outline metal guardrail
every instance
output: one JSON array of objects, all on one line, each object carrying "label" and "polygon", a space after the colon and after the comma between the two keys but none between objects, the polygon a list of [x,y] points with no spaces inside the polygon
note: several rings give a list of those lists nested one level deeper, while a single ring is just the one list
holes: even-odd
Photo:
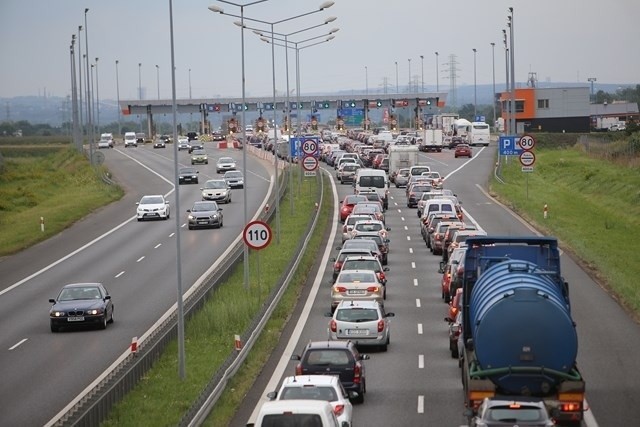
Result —
[{"label": "metal guardrail", "polygon": [[[137,354],[125,352],[107,371],[108,371],[97,384],[84,390],[80,397],[50,421],[47,426],[64,426],[93,427],[106,419],[112,407],[136,386],[138,382],[160,357],[167,345],[177,337],[177,313],[175,309],[171,314],[163,318],[149,331],[149,335],[140,343]],[[181,425],[190,425],[198,417],[206,416],[224,388],[217,388],[214,395],[209,390],[218,383],[226,383],[243,361],[287,285],[299,262],[299,257],[290,263],[285,272],[272,292],[265,307],[256,317],[253,323],[242,336],[242,340],[247,343],[242,352],[233,352],[210,381],[194,404],[182,419]],[[233,272],[233,268],[242,261],[244,243],[240,238],[219,265],[193,292],[184,297],[185,317],[189,317],[203,305],[209,295]],[[317,221],[317,214],[310,223],[306,238],[301,241],[298,247],[298,253],[302,252],[308,241]],[[257,217],[264,221],[270,220],[276,212],[273,208],[266,211],[262,209]],[[285,194],[286,186],[280,184],[280,201]],[[273,207],[276,195],[273,194],[266,201]],[[280,177],[283,182],[287,182],[286,173]],[[208,410],[204,413],[202,409],[206,403]]]}]

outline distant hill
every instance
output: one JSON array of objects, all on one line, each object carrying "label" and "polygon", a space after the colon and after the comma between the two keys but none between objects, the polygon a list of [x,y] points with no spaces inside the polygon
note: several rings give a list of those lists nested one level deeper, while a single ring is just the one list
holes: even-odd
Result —
[{"label": "distant hill", "polygon": [[[61,97],[23,96],[24,97],[0,98],[0,122],[9,121],[13,122],[22,121],[28,121],[34,124],[48,124],[54,127],[58,127],[71,120],[71,104],[70,99]],[[118,118],[117,101],[106,99],[100,101],[100,124],[106,124],[116,122]],[[457,106],[474,103],[474,85],[466,85],[457,87]],[[476,86],[478,105],[491,105],[493,96],[491,84]],[[589,87],[590,83],[562,83],[538,82],[537,87]],[[620,87],[635,86],[635,84],[624,85],[600,83],[598,82],[595,91],[602,90],[609,93],[615,93]],[[365,88],[346,91],[333,92],[337,95],[342,95],[354,93],[365,93]],[[504,83],[496,83],[496,92],[505,91]],[[302,93],[306,96],[318,95],[326,99],[327,93]],[[171,122],[171,117],[167,116],[156,118],[162,122]],[[374,92],[370,88],[369,95],[374,100],[376,93],[382,93],[382,89]],[[407,94],[407,86],[399,87],[401,94]],[[435,87],[427,86],[425,91],[435,91]],[[448,86],[440,86],[441,91],[449,91]],[[525,83],[519,83],[516,87],[524,87]],[[452,102],[449,98],[448,105],[452,106]]]}]

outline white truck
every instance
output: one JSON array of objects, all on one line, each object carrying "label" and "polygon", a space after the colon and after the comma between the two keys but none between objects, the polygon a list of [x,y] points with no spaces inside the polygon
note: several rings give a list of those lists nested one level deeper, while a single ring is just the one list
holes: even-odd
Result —
[{"label": "white truck", "polygon": [[471,129],[472,123],[465,119],[456,119],[453,124],[453,135],[461,138],[465,143],[469,143],[469,136]]},{"label": "white truck", "polygon": [[484,122],[472,122],[470,131],[469,136],[469,144],[472,146],[480,145],[484,146],[488,146],[490,141],[490,129],[489,125]]},{"label": "white truck", "polygon": [[441,152],[443,147],[443,131],[440,129],[426,129],[422,131],[421,140],[422,140],[419,145],[419,150],[425,152],[434,151]]},{"label": "white truck", "polygon": [[393,145],[389,147],[389,172],[390,174],[401,168],[410,168],[410,167],[418,164],[419,147],[415,145]]}]

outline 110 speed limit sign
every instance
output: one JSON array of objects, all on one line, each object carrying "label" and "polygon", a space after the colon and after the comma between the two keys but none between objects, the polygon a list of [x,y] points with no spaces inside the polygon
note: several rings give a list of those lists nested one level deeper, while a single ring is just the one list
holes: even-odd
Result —
[{"label": "110 speed limit sign", "polygon": [[243,240],[251,249],[259,250],[268,246],[272,238],[272,233],[271,229],[267,223],[262,221],[253,221],[245,226],[243,233]]}]

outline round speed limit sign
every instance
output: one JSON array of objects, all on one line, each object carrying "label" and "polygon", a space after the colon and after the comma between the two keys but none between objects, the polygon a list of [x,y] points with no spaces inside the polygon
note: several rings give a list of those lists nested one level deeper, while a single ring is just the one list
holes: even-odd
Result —
[{"label": "round speed limit sign", "polygon": [[317,143],[313,140],[305,140],[302,144],[302,149],[303,153],[307,155],[311,155],[315,154],[318,148],[318,147]]},{"label": "round speed limit sign", "polygon": [[265,222],[256,220],[249,223],[245,226],[243,233],[243,240],[251,249],[259,250],[268,246],[272,238],[272,232],[270,226]]},{"label": "round speed limit sign", "polygon": [[535,139],[530,135],[523,135],[520,139],[520,146],[523,150],[528,151],[533,149],[535,145]]}]

